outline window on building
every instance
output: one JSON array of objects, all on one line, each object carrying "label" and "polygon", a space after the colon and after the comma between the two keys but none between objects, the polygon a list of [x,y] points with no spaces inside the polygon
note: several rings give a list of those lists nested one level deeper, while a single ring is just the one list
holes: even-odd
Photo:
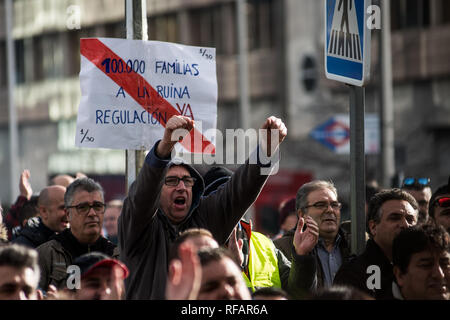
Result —
[{"label": "window on building", "polygon": [[247,3],[248,31],[249,50],[252,50],[262,48],[268,48],[273,47],[274,43],[273,35],[274,19],[274,5],[273,0],[249,0]]},{"label": "window on building", "polygon": [[43,46],[42,35],[38,35],[34,37],[33,38],[33,53],[34,65],[33,63],[34,73],[33,71],[34,76],[33,80],[38,81],[43,80],[44,76],[43,59],[44,54],[43,50]]},{"label": "window on building", "polygon": [[154,16],[148,18],[148,35],[150,40],[154,40],[172,42],[178,42],[179,40],[177,21],[175,14],[166,14],[168,15]]},{"label": "window on building", "polygon": [[117,38],[126,38],[126,27],[125,20],[122,21],[118,23],[110,23],[105,25],[105,32],[104,37]]},{"label": "window on building", "polygon": [[24,41],[23,39],[19,39],[14,41],[15,47],[15,58],[16,78],[16,82],[17,84],[21,84],[25,82],[25,58]]},{"label": "window on building", "polygon": [[62,52],[62,47],[58,40],[58,35],[54,33],[44,35],[42,39],[43,65],[43,78],[56,78],[61,74],[62,70],[63,57]]},{"label": "window on building", "polygon": [[450,23],[450,1],[446,0],[442,0],[442,22],[445,23]]},{"label": "window on building", "polygon": [[5,41],[0,41],[0,88],[8,86],[7,85],[7,73],[6,54],[6,45]]},{"label": "window on building", "polygon": [[391,8],[391,28],[394,30],[410,28],[425,28],[430,26],[430,17],[431,15],[430,0],[390,0]]},{"label": "window on building", "polygon": [[74,76],[80,73],[80,68],[80,30],[72,30],[67,34],[68,38],[68,47],[66,53],[67,57],[66,62],[66,76]]},{"label": "window on building", "polygon": [[190,44],[197,46],[204,46],[216,48],[216,53],[221,54],[225,52],[225,32],[230,32],[234,29],[229,26],[234,24],[232,20],[225,24],[226,16],[225,10],[230,8],[225,8],[226,5],[221,4],[217,5],[193,10],[189,11],[190,33],[191,31],[190,40]]},{"label": "window on building", "polygon": [[94,27],[85,27],[80,30],[80,38],[83,38],[96,37],[96,28]]}]

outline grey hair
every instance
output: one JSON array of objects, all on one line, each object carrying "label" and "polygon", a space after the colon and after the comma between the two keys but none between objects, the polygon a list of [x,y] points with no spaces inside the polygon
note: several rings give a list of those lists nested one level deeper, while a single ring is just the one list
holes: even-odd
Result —
[{"label": "grey hair", "polygon": [[298,210],[303,208],[308,205],[307,200],[308,195],[312,192],[317,190],[324,189],[328,189],[333,192],[336,196],[337,197],[338,196],[336,187],[334,186],[333,182],[329,181],[321,180],[316,180],[309,182],[302,185],[297,192],[296,199],[295,207],[297,212],[298,212]]},{"label": "grey hair", "polygon": [[34,276],[34,284],[36,290],[40,277],[40,269],[38,263],[38,252],[34,249],[29,248],[22,245],[16,244],[9,244],[4,246],[0,247],[0,266],[8,266],[17,269],[29,268],[33,270]]},{"label": "grey hair", "polygon": [[90,178],[80,178],[75,180],[67,187],[67,188],[66,192],[64,196],[64,203],[66,207],[71,206],[72,204],[75,193],[80,190],[82,191],[86,191],[90,193],[95,192],[100,192],[103,201],[104,197],[104,191],[101,185],[97,182]]}]

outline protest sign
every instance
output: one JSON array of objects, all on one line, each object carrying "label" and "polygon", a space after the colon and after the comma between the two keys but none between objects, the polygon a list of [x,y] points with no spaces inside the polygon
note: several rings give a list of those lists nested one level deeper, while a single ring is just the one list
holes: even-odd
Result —
[{"label": "protest sign", "polygon": [[217,87],[215,53],[215,48],[198,47],[155,41],[130,40],[107,38],[80,39],[81,62],[80,81],[82,95],[79,108],[77,122],[76,145],[80,147],[96,148],[100,147],[116,149],[148,149],[163,136],[165,125],[173,115],[182,115],[192,118],[196,124],[189,137],[184,138],[182,144],[186,151],[198,153],[215,153],[215,132],[217,117]]}]

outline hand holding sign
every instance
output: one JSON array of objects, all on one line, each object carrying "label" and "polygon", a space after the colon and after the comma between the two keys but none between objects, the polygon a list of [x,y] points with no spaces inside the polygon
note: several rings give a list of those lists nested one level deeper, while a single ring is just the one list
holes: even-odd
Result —
[{"label": "hand holding sign", "polygon": [[191,118],[184,116],[174,116],[169,119],[166,125],[163,138],[158,145],[156,152],[157,156],[164,158],[167,158],[171,153],[176,143],[182,140],[194,127],[194,122]]}]

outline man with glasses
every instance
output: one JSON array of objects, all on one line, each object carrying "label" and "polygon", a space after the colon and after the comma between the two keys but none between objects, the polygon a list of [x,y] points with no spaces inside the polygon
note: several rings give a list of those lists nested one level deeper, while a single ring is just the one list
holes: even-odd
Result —
[{"label": "man with glasses", "polygon": [[103,253],[114,258],[118,256],[115,245],[108,240],[101,236],[101,231],[105,209],[104,194],[102,187],[96,182],[89,178],[82,178],[74,181],[67,188],[64,198],[65,210],[70,227],[57,235],[51,240],[43,244],[37,248],[39,255],[39,263],[41,270],[41,279],[39,283],[40,289],[47,291],[50,286],[50,291],[61,288],[66,285],[66,280],[68,276],[67,269],[77,257],[89,252],[96,251]]},{"label": "man with glasses", "polygon": [[403,180],[402,186],[402,190],[404,190],[411,194],[416,200],[419,206],[419,212],[418,223],[425,223],[428,219],[428,208],[432,193],[430,185],[430,178],[418,178],[408,177]]},{"label": "man with glasses", "polygon": [[434,219],[437,224],[442,225],[450,234],[450,176],[448,182],[448,183],[438,188],[433,194],[430,200],[429,209],[429,214],[432,219]]},{"label": "man with glasses", "polygon": [[61,232],[68,227],[68,222],[64,204],[64,195],[66,191],[65,187],[57,185],[44,188],[39,194],[38,203],[39,216],[28,219],[26,226],[21,231],[18,237],[11,242],[25,245],[32,248],[36,248],[40,245],[46,242],[57,233]]},{"label": "man with glasses", "polygon": [[[268,177],[261,174],[263,166],[260,162],[247,162],[239,167],[228,182],[218,191],[208,196],[203,196],[204,188],[203,178],[193,167],[185,163],[171,159],[171,154],[180,136],[184,136],[194,128],[194,122],[190,117],[174,116],[167,121],[162,139],[155,144],[146,157],[144,164],[135,181],[131,186],[119,219],[119,242],[121,259],[130,270],[130,276],[126,281],[127,299],[164,299],[167,276],[169,248],[181,231],[191,228],[204,228],[210,231],[219,244],[224,244],[235,226],[246,211],[256,199]],[[278,133],[278,141],[266,140],[258,149],[275,150],[288,133],[284,124],[279,118],[269,117],[260,129],[269,131],[273,130]]]},{"label": "man with glasses", "polygon": [[418,205],[416,200],[407,192],[397,188],[381,191],[373,196],[369,202],[368,211],[368,228],[370,232],[370,239],[367,241],[365,251],[354,259],[340,268],[334,280],[334,284],[352,286],[370,295],[378,300],[388,300],[393,299],[392,290],[392,283],[394,279],[392,260],[392,252],[393,240],[402,230],[416,225],[418,214]]},{"label": "man with glasses", "polygon": [[[302,252],[295,250],[299,256],[308,256],[316,260],[317,284],[317,288],[327,287],[331,286],[335,275],[342,263],[349,259],[350,253],[347,236],[344,231],[340,228],[340,212],[341,204],[338,200],[338,195],[335,187],[332,182],[320,180],[316,180],[300,186],[296,196],[296,208],[299,218],[299,224],[303,224],[301,229],[306,230],[314,227],[314,223],[308,222],[311,218],[318,226],[319,232],[319,236],[314,246],[310,246]],[[293,229],[285,234],[283,237],[274,241],[275,245],[288,257],[292,257],[294,240],[300,235]]]}]

